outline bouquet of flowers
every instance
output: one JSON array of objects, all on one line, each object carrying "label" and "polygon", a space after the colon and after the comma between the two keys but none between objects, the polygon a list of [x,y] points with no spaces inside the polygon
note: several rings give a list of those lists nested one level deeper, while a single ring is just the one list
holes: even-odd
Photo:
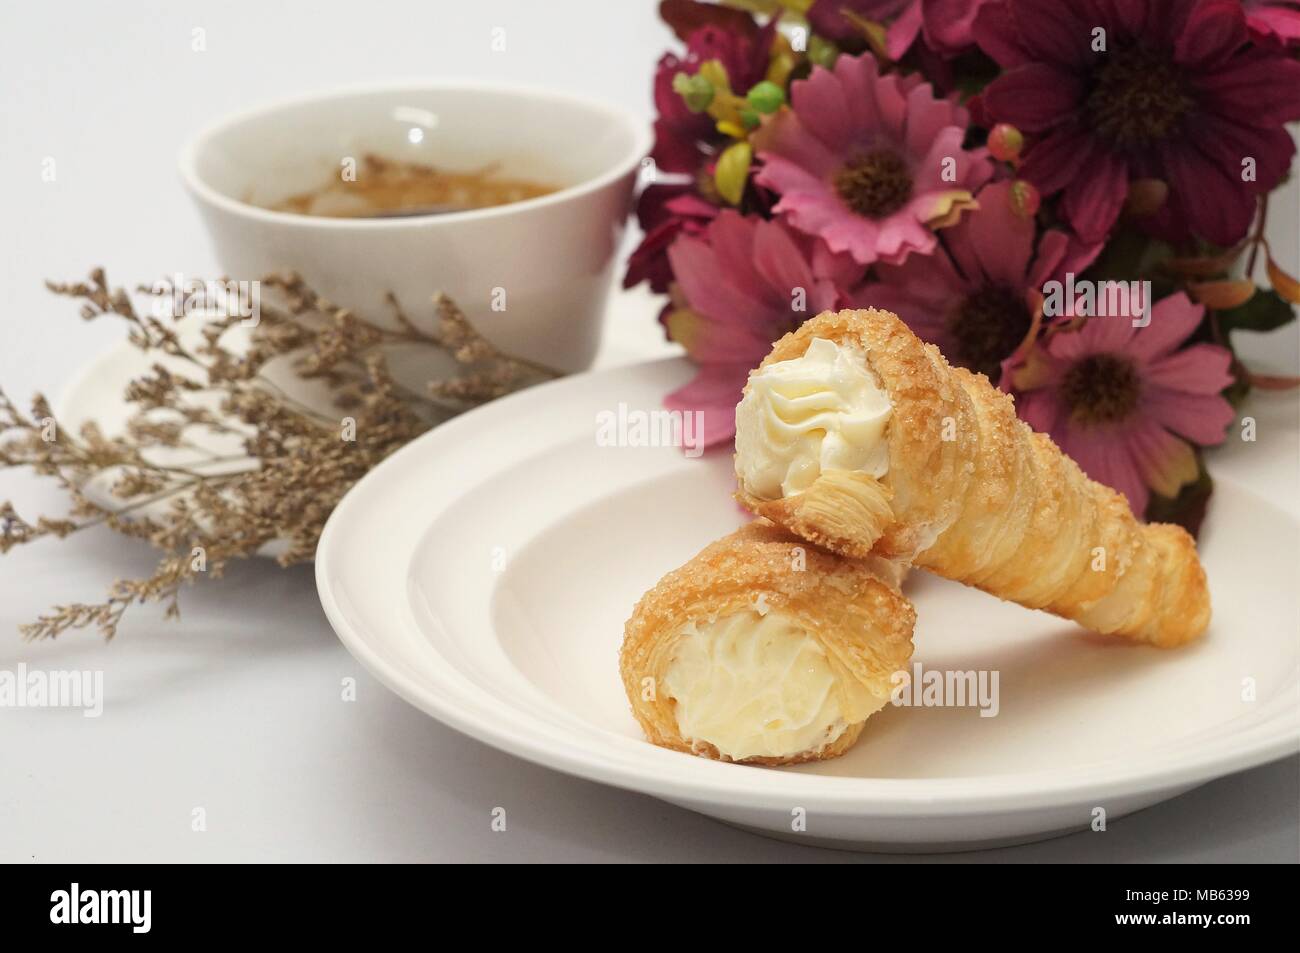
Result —
[{"label": "bouquet of flowers", "polygon": [[733,412],[748,374],[776,339],[824,309],[875,306],[893,311],[947,356],[1016,395],[1020,416],[1055,440],[1090,476],[1125,493],[1136,513],[1197,527],[1210,491],[1200,449],[1226,440],[1245,390],[1294,382],[1253,376],[1233,357],[1232,331],[1273,329],[1293,319],[1300,286],[1273,258],[1264,235],[1269,196],[1288,174],[1296,148],[1284,124],[1300,118],[1300,3],[1217,0],[740,0],[724,5],[664,0],[660,13],[686,48],[663,55],[655,72],[655,180],[639,197],[638,216],[646,236],[628,264],[627,287],[644,281],[667,298],[660,322],[699,367],[695,379],[665,399],[671,409],[702,411],[707,443],[733,437]]}]

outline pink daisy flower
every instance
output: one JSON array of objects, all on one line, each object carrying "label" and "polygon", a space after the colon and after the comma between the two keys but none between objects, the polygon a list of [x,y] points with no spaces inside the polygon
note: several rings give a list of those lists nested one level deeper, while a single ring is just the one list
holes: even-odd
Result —
[{"label": "pink daisy flower", "polygon": [[677,238],[668,251],[675,281],[674,302],[664,319],[671,339],[683,345],[700,368],[694,380],[666,397],[664,406],[676,410],[702,411],[703,445],[711,446],[734,438],[734,413],[749,372],[766,356],[773,342],[811,316],[837,305],[837,295],[830,257],[779,223],[724,210],[698,236],[686,235]]},{"label": "pink daisy flower", "polygon": [[877,281],[849,292],[850,306],[884,308],[897,314],[923,339],[937,345],[950,361],[986,374],[993,382],[998,382],[1002,362],[1016,351],[1040,323],[1043,307],[1042,285],[1049,280],[1061,280],[1066,272],[1081,272],[1099,252],[1100,244],[1080,245],[1064,232],[1050,228],[1035,241],[1035,219],[1017,212],[1012,202],[1012,181],[987,184],[978,194],[979,208],[941,234],[941,250],[929,258],[913,257],[899,266],[877,265]]},{"label": "pink daisy flower", "polygon": [[948,100],[936,98],[934,90],[916,75],[880,75],[875,58],[866,53],[859,57],[839,56],[832,71],[816,66],[809,78],[792,83],[792,106],[775,113],[752,137],[761,165],[755,180],[781,196],[773,211],[796,229],[822,239],[833,253],[847,253],[862,266],[880,261],[898,265],[913,252],[928,254],[936,245],[934,229],[954,224],[965,210],[974,207],[973,193],[991,177],[993,166],[982,150],[973,152],[961,149],[969,118],[965,109]]},{"label": "pink daisy flower", "polygon": [[1144,513],[1152,491],[1173,498],[1181,486],[1197,477],[1197,462],[1190,443],[1208,445],[1222,443],[1235,413],[1221,392],[1232,380],[1228,350],[1205,342],[1178,349],[1200,324],[1205,311],[1181,292],[1155,303],[1148,327],[1136,328],[1125,318],[1092,317],[1079,329],[1049,334],[1029,354],[1024,363],[1008,372],[1020,416],[1036,430],[1047,433],[1089,476],[1124,493],[1136,514]]},{"label": "pink daisy flower", "polygon": [[[1061,211],[1077,233],[1087,240],[1103,238],[1117,220],[1133,179],[1158,179],[1169,184],[1168,201],[1143,223],[1155,234],[1177,241],[1195,235],[1226,248],[1246,234],[1259,196],[1270,192],[1287,172],[1295,147],[1283,123],[1300,118],[1300,64],[1287,58],[1279,45],[1271,49],[1251,43],[1242,4],[1225,0],[1077,0],[1069,4],[1039,0],[1003,0],[982,7],[973,28],[976,41],[1005,71],[982,92],[982,108],[989,121],[1012,123],[1030,139],[1019,174],[1047,195],[1062,192]],[[1243,175],[1247,159],[1254,176]]]}]

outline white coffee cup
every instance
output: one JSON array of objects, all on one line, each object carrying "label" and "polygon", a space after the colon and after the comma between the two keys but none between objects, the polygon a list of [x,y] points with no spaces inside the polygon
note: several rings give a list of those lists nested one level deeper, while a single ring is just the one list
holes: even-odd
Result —
[{"label": "white coffee cup", "polygon": [[[638,168],[650,145],[647,123],[609,106],[564,94],[474,82],[433,82],[345,89],[262,106],[219,121],[197,134],[181,151],[180,171],[202,214],[226,278],[248,280],[290,268],[332,301],[368,316],[381,314],[390,291],[412,317],[431,314],[431,296],[440,290],[455,300],[478,330],[501,350],[568,372],[589,366],[597,350],[614,259],[628,214]],[[477,210],[394,218],[328,218],[267,209],[340,176],[350,160],[361,174],[367,153],[458,172],[495,164],[502,176],[558,186],[559,190],[538,198]]]}]

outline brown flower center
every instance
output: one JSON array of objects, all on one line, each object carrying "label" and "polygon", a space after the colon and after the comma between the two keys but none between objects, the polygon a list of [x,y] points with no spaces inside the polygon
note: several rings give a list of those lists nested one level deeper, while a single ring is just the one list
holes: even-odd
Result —
[{"label": "brown flower center", "polygon": [[967,297],[949,323],[949,330],[955,341],[956,357],[964,366],[987,375],[992,382],[997,383],[1001,370],[1001,361],[1012,353],[1030,330],[1032,316],[1022,297],[1008,287],[990,286],[982,289]]},{"label": "brown flower center", "polygon": [[1094,74],[1091,90],[1085,102],[1085,112],[1093,128],[1102,136],[1118,146],[1142,146],[1171,137],[1181,120],[1195,105],[1179,70],[1166,59],[1138,45],[1105,55],[1105,61]]},{"label": "brown flower center", "polygon": [[838,194],[855,213],[870,218],[882,218],[901,208],[911,198],[913,185],[911,174],[905,161],[896,153],[888,149],[877,149],[852,160],[835,174],[834,186]]},{"label": "brown flower center", "polygon": [[1074,420],[1086,424],[1105,424],[1125,420],[1137,407],[1140,391],[1140,380],[1136,367],[1130,359],[1112,354],[1094,354],[1082,359],[1066,372],[1060,386],[1060,393]]}]

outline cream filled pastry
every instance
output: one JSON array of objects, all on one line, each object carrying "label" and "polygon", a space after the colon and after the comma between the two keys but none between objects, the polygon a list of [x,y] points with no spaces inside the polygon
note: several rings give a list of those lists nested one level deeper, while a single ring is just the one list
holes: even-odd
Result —
[{"label": "cream filled pastry", "polygon": [[[869,309],[822,313],[781,339],[749,380],[737,413],[737,498],[746,508],[803,538],[851,558],[879,555],[906,561],[1012,601],[1072,619],[1091,630],[1170,648],[1200,637],[1209,623],[1211,609],[1206,578],[1191,537],[1180,526],[1140,523],[1121,494],[1091,479],[1044,434],[1034,432],[1017,415],[1013,397],[993,387],[985,376],[950,366],[936,347],[922,343],[895,314]],[[832,434],[843,435],[860,424],[861,408],[875,406],[877,381],[890,408],[884,463],[861,463],[868,455],[825,450]],[[802,425],[808,434],[825,433],[814,465],[812,451],[789,452]],[[785,459],[793,460],[796,479],[771,477]]]},{"label": "cream filled pastry", "polygon": [[879,480],[888,470],[889,457],[885,433],[891,414],[890,400],[869,369],[863,354],[857,349],[825,339],[813,339],[802,356],[765,365],[752,375],[736,414],[736,464],[738,478],[745,489],[756,498],[769,500],[794,495],[807,489],[826,470],[862,471]]},{"label": "cream filled pastry", "polygon": [[708,546],[682,567],[669,573],[641,599],[626,627],[619,668],[633,713],[652,743],[710,758],[760,764],[782,764],[834,757],[856,742],[867,719],[889,701],[894,673],[904,668],[911,653],[912,607],[898,591],[892,573],[873,560],[848,560],[809,546],[762,520]]},{"label": "cream filled pastry", "polygon": [[795,621],[781,613],[746,610],[709,621],[689,623],[680,630],[661,688],[673,702],[678,731],[691,746],[710,745],[722,756],[735,762],[755,757],[786,758],[805,752],[819,753],[839,739],[851,724],[863,721],[886,702],[852,677],[838,677],[824,647]]}]

